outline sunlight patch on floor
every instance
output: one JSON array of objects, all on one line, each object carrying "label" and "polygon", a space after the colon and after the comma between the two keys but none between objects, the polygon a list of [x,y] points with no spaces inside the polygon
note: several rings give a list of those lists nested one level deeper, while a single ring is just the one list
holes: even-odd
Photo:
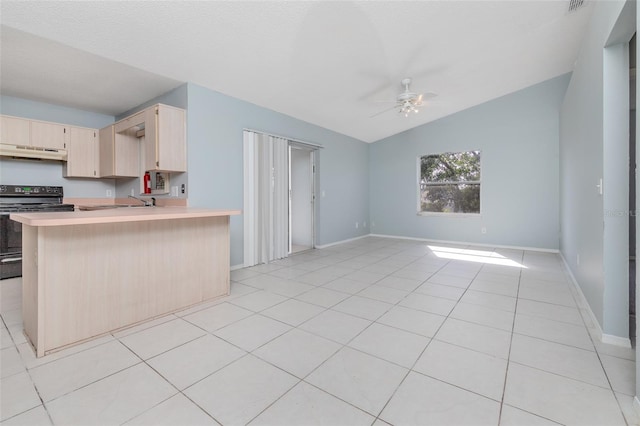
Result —
[{"label": "sunlight patch on floor", "polygon": [[501,266],[515,267],[527,269],[527,267],[517,262],[492,251],[487,251],[463,249],[450,247],[432,246],[428,246],[437,257],[447,259],[489,264]]}]

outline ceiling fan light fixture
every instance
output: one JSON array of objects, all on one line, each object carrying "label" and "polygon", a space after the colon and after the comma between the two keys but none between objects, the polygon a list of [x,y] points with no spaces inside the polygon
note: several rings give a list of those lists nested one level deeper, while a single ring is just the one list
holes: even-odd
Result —
[{"label": "ceiling fan light fixture", "polygon": [[418,94],[410,91],[409,85],[411,84],[411,78],[406,78],[401,81],[402,86],[404,86],[404,91],[397,96],[395,101],[381,101],[384,102],[395,102],[396,105],[391,107],[369,117],[371,118],[388,111],[396,110],[398,114],[401,114],[408,118],[412,112],[417,114],[419,112],[419,108],[425,105],[425,96],[430,98],[438,95],[434,93],[428,92],[426,94]]},{"label": "ceiling fan light fixture", "polygon": [[417,105],[413,102],[409,101],[405,101],[400,107],[398,111],[400,114],[404,114],[405,117],[407,117],[412,113],[410,112],[416,113],[420,112],[418,108],[419,104]]}]

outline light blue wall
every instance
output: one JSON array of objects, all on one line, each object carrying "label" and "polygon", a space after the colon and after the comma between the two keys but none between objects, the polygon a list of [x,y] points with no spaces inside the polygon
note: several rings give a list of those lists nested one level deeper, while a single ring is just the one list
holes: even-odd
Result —
[{"label": "light blue wall", "polygon": [[[558,111],[569,80],[569,75],[564,75],[374,143],[370,151],[371,220],[373,233],[439,240],[552,249],[558,249],[559,217],[558,194]],[[423,155],[465,150],[481,150],[481,216],[417,216],[417,158]],[[481,227],[486,227],[486,234],[481,233]]]},{"label": "light blue wall", "polygon": [[604,83],[603,94],[605,103],[603,121],[603,179],[604,237],[603,241],[604,289],[603,332],[611,334],[623,337],[629,337],[629,218],[627,213],[629,208],[629,78],[628,43],[618,43],[604,49],[603,79]]},{"label": "light blue wall", "polygon": [[[185,83],[172,90],[120,114],[116,117],[116,121],[120,120],[127,117],[152,105],[160,103],[188,110],[187,99],[187,84]],[[121,178],[116,180],[116,196],[124,198],[131,194],[131,189],[134,189],[134,194],[138,195],[140,188],[139,178],[126,179]],[[188,173],[170,173],[170,186],[177,186],[180,188],[183,183],[188,188]],[[188,198],[188,189],[184,194],[180,193],[178,198]],[[156,198],[169,198],[169,195],[156,196]]]},{"label": "light blue wall", "polygon": [[[317,205],[316,244],[322,245],[368,234],[368,228],[355,228],[355,222],[369,221],[368,145],[363,142],[255,105],[210,90],[190,83],[188,87],[188,126],[189,204],[194,207],[243,209],[243,169],[242,134],[244,127],[323,145],[324,149],[319,150],[318,191]],[[243,264],[243,216],[234,216],[231,220],[231,265]],[[325,197],[321,197],[321,191],[325,192]]]},{"label": "light blue wall", "polygon": [[[625,327],[619,323],[620,315],[616,315],[616,321],[605,320],[608,313],[628,311],[614,295],[605,300],[605,261],[606,257],[603,227],[605,206],[603,198],[598,192],[596,186],[605,174],[603,160],[604,148],[603,143],[605,94],[603,88],[604,48],[625,5],[624,1],[595,2],[594,9],[561,110],[560,119],[560,187],[561,227],[560,250],[579,285],[604,333],[625,337]],[[616,190],[612,185],[615,181],[608,180],[605,184],[605,191]],[[622,160],[618,166],[623,170],[628,170],[628,164]],[[628,253],[613,253],[614,255],[627,257]],[[617,206],[624,211],[625,206]],[[614,167],[614,163],[607,166]],[[618,209],[614,206],[606,207]]]},{"label": "light blue wall", "polygon": [[[63,186],[66,197],[106,197],[106,190],[115,190],[115,184],[113,179],[96,179],[63,178],[62,173],[62,162],[19,160],[0,158],[0,180],[3,184],[48,185]],[[114,122],[114,117],[106,115],[18,98],[6,96],[0,96],[0,114],[27,118],[98,129]]]}]

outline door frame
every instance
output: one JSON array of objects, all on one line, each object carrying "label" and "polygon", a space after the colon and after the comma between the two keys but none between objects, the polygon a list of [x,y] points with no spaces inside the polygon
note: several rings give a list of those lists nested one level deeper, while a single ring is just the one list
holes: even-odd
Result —
[{"label": "door frame", "polygon": [[308,152],[309,156],[309,166],[310,174],[309,178],[310,184],[310,209],[311,215],[310,219],[311,233],[311,240],[310,249],[314,249],[316,246],[316,157],[317,159],[316,153],[318,149],[308,145],[303,144],[299,144],[294,141],[289,141],[289,156],[288,154],[289,160],[288,168],[289,174],[289,191],[288,210],[289,236],[288,240],[289,248],[289,254],[292,254],[292,172],[292,156],[291,154],[294,149]]}]

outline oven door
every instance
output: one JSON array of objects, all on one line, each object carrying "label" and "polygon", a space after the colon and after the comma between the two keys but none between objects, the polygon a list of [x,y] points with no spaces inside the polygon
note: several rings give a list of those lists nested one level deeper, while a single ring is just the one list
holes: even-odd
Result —
[{"label": "oven door", "polygon": [[22,275],[22,225],[18,222],[10,220],[8,213],[0,213],[0,279],[18,277]]}]

